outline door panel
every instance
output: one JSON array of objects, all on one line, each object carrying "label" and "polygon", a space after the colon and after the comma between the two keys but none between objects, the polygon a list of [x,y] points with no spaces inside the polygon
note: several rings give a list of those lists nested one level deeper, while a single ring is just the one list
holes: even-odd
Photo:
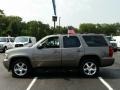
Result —
[{"label": "door panel", "polygon": [[42,67],[51,66],[49,67],[60,66],[61,64],[61,50],[59,49],[52,48],[48,49],[43,49],[39,50],[38,48],[35,52],[36,52],[34,58],[35,56],[35,60],[40,64],[38,66]]},{"label": "door panel", "polygon": [[37,66],[44,67],[49,67],[60,66],[61,64],[61,55],[60,42],[59,37],[50,37],[46,39],[41,43],[42,48],[40,49],[36,48],[34,57],[36,61],[37,61],[39,65]]},{"label": "door panel", "polygon": [[62,56],[62,65],[65,66],[77,66],[81,56],[84,54],[84,51],[78,37],[76,36],[71,36],[67,37],[69,36],[65,36],[63,37],[63,41]]}]

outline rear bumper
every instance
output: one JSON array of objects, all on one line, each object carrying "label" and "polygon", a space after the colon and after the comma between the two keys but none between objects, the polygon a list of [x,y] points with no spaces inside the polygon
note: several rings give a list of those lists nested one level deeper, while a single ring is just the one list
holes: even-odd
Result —
[{"label": "rear bumper", "polygon": [[101,62],[101,67],[103,67],[110,66],[114,64],[115,59],[111,57],[106,57],[102,59]]},{"label": "rear bumper", "polygon": [[113,48],[114,53],[115,52],[118,51],[118,48]]}]

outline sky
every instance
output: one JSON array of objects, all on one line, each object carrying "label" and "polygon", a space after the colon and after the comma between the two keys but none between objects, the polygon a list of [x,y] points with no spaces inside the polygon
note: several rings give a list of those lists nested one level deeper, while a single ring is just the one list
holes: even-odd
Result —
[{"label": "sky", "polygon": [[[63,26],[69,26],[80,27],[78,26],[82,23],[115,23],[120,21],[120,0],[56,0],[56,4],[57,14],[58,17],[62,17],[60,19],[62,27]],[[0,0],[0,9],[4,10],[4,13],[8,16],[10,15],[19,16],[23,18],[24,19],[22,20],[27,22],[33,20],[41,21],[44,23],[49,24],[52,26],[53,26],[52,17],[54,15],[52,3],[52,0]],[[59,19],[57,22],[57,26],[58,24]]]}]

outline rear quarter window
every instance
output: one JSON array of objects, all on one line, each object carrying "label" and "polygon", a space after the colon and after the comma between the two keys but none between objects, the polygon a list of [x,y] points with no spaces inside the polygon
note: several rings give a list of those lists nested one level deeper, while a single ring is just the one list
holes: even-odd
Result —
[{"label": "rear quarter window", "polygon": [[88,46],[91,47],[101,47],[108,46],[108,45],[104,37],[102,36],[83,36],[83,38]]}]

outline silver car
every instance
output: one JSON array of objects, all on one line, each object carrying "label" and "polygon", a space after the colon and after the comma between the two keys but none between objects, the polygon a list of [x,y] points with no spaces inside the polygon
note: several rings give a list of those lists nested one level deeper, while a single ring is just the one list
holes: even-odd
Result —
[{"label": "silver car", "polygon": [[14,37],[0,37],[0,51],[4,52],[8,49],[11,49],[13,47]]},{"label": "silver car", "polygon": [[5,54],[5,58],[3,62],[5,67],[10,71],[12,71],[12,75],[15,77],[25,77],[29,75],[32,69],[32,68],[41,67],[62,67],[66,68],[67,67],[78,68],[81,74],[87,77],[90,77],[97,76],[99,71],[99,67],[103,67],[112,65],[114,62],[114,58],[112,58],[113,52],[108,41],[104,35],[98,34],[79,34],[75,35],[50,35],[45,37],[31,47],[24,47],[7,50]]}]

